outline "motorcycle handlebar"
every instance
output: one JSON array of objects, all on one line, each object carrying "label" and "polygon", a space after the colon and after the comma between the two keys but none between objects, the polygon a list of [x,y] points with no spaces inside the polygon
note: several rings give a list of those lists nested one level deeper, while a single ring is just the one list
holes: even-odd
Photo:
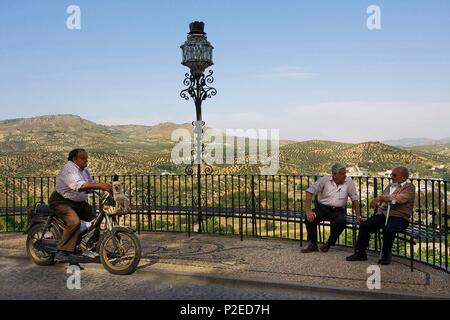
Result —
[{"label": "motorcycle handlebar", "polygon": [[[99,196],[100,198],[102,195],[102,193],[96,190],[92,189],[88,189],[88,190],[83,191],[88,194],[95,194]],[[110,192],[103,191],[103,193],[108,193]]]}]

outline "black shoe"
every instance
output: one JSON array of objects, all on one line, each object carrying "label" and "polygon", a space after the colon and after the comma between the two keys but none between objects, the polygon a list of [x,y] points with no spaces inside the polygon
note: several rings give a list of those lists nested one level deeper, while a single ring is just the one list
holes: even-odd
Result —
[{"label": "black shoe", "polygon": [[328,241],[327,242],[323,244],[320,248],[320,251],[324,253],[328,252],[330,248],[330,245]]},{"label": "black shoe", "polygon": [[347,261],[367,261],[368,259],[366,253],[354,252],[356,253],[352,255],[347,257],[346,258]]},{"label": "black shoe", "polygon": [[307,247],[302,249],[301,252],[304,253],[309,253],[313,252],[318,251],[318,247],[317,244],[310,243]]},{"label": "black shoe", "polygon": [[58,262],[62,263],[69,262],[69,253],[67,251],[59,250],[58,250],[56,254],[54,259]]}]

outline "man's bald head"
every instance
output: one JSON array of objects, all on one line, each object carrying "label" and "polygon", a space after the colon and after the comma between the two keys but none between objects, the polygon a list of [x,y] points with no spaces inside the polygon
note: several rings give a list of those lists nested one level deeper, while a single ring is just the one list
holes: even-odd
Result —
[{"label": "man's bald head", "polygon": [[84,169],[87,167],[88,161],[88,155],[85,149],[79,148],[78,148],[71,151],[70,152],[68,158],[68,160],[73,162],[77,165],[82,169]]},{"label": "man's bald head", "polygon": [[392,171],[391,177],[395,183],[402,183],[408,179],[410,174],[409,169],[405,167],[401,166],[397,167],[395,167]]},{"label": "man's bald head", "polygon": [[408,178],[409,178],[410,173],[408,168],[401,166],[394,168],[394,170],[397,170],[399,174],[400,174],[407,179]]}]

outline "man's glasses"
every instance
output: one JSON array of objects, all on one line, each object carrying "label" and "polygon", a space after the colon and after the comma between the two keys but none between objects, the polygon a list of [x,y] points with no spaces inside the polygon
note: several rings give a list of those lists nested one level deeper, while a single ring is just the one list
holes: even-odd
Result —
[{"label": "man's glasses", "polygon": [[391,177],[395,178],[399,175],[396,174],[391,174]]}]

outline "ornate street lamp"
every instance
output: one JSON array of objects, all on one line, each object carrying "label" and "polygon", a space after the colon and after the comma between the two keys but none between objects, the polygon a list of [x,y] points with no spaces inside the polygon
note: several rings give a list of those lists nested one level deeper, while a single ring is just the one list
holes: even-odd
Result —
[{"label": "ornate street lamp", "polygon": [[212,57],[213,46],[209,42],[204,31],[204,23],[196,21],[189,24],[190,31],[184,44],[181,45],[182,53],[182,60],[181,64],[187,66],[190,70],[190,74],[186,73],[184,83],[188,88],[181,91],[180,96],[188,101],[190,95],[195,102],[197,121],[202,121],[201,109],[202,101],[213,96],[217,93],[216,89],[208,86],[207,83],[211,84],[214,80],[212,76],[213,71],[209,69],[209,73],[206,77],[203,72],[213,64]]},{"label": "ornate street lamp", "polygon": [[[186,174],[193,175],[193,163],[197,164],[198,201],[199,221],[199,232],[202,232],[201,172],[202,156],[204,146],[202,141],[203,137],[203,128],[205,124],[202,120],[202,103],[206,98],[210,98],[217,93],[216,89],[209,86],[214,80],[212,76],[213,72],[211,69],[205,77],[204,71],[209,67],[213,65],[212,55],[213,47],[207,40],[203,22],[196,21],[189,24],[190,31],[185,42],[181,45],[182,53],[182,60],[181,64],[184,65],[190,69],[190,73],[186,73],[183,84],[188,87],[180,92],[180,96],[186,100],[190,97],[194,100],[196,111],[196,119],[193,123],[195,135],[194,149],[192,155],[195,153],[195,161],[192,156],[191,166],[186,167]],[[204,174],[212,174],[212,167],[207,165]]]}]

